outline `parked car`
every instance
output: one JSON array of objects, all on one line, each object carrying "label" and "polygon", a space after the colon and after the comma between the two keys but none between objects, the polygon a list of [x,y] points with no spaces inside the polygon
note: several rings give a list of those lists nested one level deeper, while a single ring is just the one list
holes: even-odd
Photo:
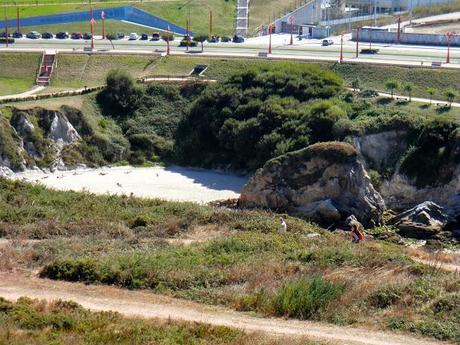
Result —
[{"label": "parked car", "polygon": [[151,40],[154,41],[159,41],[161,37],[159,32],[154,32],[152,35],[152,36]]},{"label": "parked car", "polygon": [[123,39],[125,36],[125,34],[121,32],[117,33],[116,34],[117,39]]},{"label": "parked car", "polygon": [[233,38],[233,42],[236,43],[243,43],[244,41],[244,37],[240,35],[235,35]]},{"label": "parked car", "polygon": [[16,31],[17,32],[14,32],[12,36],[15,38],[22,38],[23,36],[24,35],[20,32]]},{"label": "parked car", "polygon": [[[1,32],[0,34],[0,38],[6,38],[7,35],[6,32]],[[11,37],[11,35],[12,34],[8,33],[8,37]]]},{"label": "parked car", "polygon": [[220,39],[220,37],[218,36],[214,36],[214,35],[207,41],[210,43],[218,43]]},{"label": "parked car", "polygon": [[26,36],[27,38],[32,39],[38,39],[42,36],[41,35],[40,33],[35,31],[33,31],[29,32]]},{"label": "parked car", "polygon": [[90,40],[92,38],[92,34],[90,33],[84,33],[82,37],[82,38],[86,40]]},{"label": "parked car", "polygon": [[322,42],[322,46],[327,46],[332,45],[334,44],[333,40],[328,39],[324,39]]},{"label": "parked car", "polygon": [[58,39],[65,39],[69,38],[69,33],[65,32],[58,32],[55,37]]},{"label": "parked car", "polygon": [[144,33],[142,33],[140,39],[141,40],[148,40],[148,35]]},{"label": "parked car", "polygon": [[129,40],[135,40],[139,39],[139,35],[136,33],[130,33],[129,38]]},{"label": "parked car", "polygon": [[79,32],[75,32],[71,34],[71,38],[74,39],[80,39],[82,38],[82,34]]},{"label": "parked car", "polygon": [[53,34],[49,32],[46,32],[42,34],[42,38],[45,39],[51,39],[55,36]]},{"label": "parked car", "polygon": [[231,42],[232,40],[233,39],[229,36],[223,36],[221,40],[221,41],[226,43],[227,42]]}]

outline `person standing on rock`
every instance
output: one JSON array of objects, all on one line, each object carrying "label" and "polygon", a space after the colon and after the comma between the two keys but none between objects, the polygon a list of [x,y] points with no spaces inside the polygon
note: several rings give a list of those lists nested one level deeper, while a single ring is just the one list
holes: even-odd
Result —
[{"label": "person standing on rock", "polygon": [[283,234],[287,232],[287,225],[284,219],[282,218],[284,217],[280,217],[280,226],[278,228],[278,232],[279,234]]}]

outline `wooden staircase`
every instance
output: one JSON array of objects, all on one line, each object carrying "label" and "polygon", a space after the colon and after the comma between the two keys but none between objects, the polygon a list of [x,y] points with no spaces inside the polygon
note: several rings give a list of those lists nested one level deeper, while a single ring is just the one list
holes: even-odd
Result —
[{"label": "wooden staircase", "polygon": [[56,58],[56,54],[53,52],[45,52],[42,57],[42,59],[40,69],[37,77],[36,84],[40,86],[48,86],[55,64]]}]

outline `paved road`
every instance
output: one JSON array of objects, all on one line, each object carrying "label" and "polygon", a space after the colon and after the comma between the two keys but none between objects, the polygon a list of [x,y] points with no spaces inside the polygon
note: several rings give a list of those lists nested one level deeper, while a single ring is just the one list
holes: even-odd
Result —
[{"label": "paved road", "polygon": [[[418,66],[431,66],[431,62],[444,62],[446,57],[446,47],[392,45],[386,44],[371,44],[381,51],[376,55],[366,55],[360,54],[358,58],[355,57],[356,43],[348,40],[350,36],[346,36],[344,42],[344,61],[351,62],[361,62]],[[293,46],[288,45],[290,35],[273,35],[272,42],[272,53],[270,57],[286,59],[294,59],[338,61],[340,53],[340,39],[334,38],[334,44],[326,47],[321,47],[321,40],[296,40]],[[171,53],[177,55],[207,55],[250,57],[257,57],[260,52],[267,52],[268,46],[268,37],[259,37],[253,39],[249,39],[243,44],[226,43],[212,44],[205,44],[204,54],[202,54],[200,48],[193,48],[187,53],[185,48],[178,46],[178,42],[174,42],[171,46]],[[82,52],[85,47],[89,47],[90,42],[82,40],[59,40],[55,39],[49,40],[41,40],[20,39],[8,48],[1,46],[0,51],[13,50],[33,51],[54,50],[64,52]],[[118,52],[144,54],[155,52],[166,52],[166,44],[162,42],[120,40],[111,42],[107,40],[95,39],[95,50],[99,52]],[[443,67],[460,68],[460,48],[451,48],[451,64],[443,64]],[[361,43],[360,48],[369,47],[369,43]]]}]

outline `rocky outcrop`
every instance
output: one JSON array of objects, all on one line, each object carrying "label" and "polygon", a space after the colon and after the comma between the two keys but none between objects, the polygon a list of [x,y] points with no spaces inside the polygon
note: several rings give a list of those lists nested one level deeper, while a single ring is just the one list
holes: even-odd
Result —
[{"label": "rocky outcrop", "polygon": [[358,151],[366,165],[371,168],[379,171],[387,168],[395,169],[396,166],[402,155],[406,152],[408,147],[407,138],[407,132],[399,130],[393,130],[376,133],[366,134],[352,137],[352,141],[353,145]]},{"label": "rocky outcrop", "polygon": [[421,239],[429,239],[434,237],[444,230],[446,226],[451,220],[443,208],[435,203],[430,201],[426,201],[406,211],[399,214],[390,220],[388,223],[395,226],[399,229],[399,233],[403,236]]},{"label": "rocky outcrop", "polygon": [[268,162],[263,168],[258,170],[243,189],[238,203],[243,206],[286,210],[300,214],[324,225],[330,225],[345,219],[352,214],[366,226],[380,224],[385,206],[383,199],[374,188],[362,164],[358,159],[358,153],[350,144],[337,142],[315,144],[299,151],[289,153]]}]

